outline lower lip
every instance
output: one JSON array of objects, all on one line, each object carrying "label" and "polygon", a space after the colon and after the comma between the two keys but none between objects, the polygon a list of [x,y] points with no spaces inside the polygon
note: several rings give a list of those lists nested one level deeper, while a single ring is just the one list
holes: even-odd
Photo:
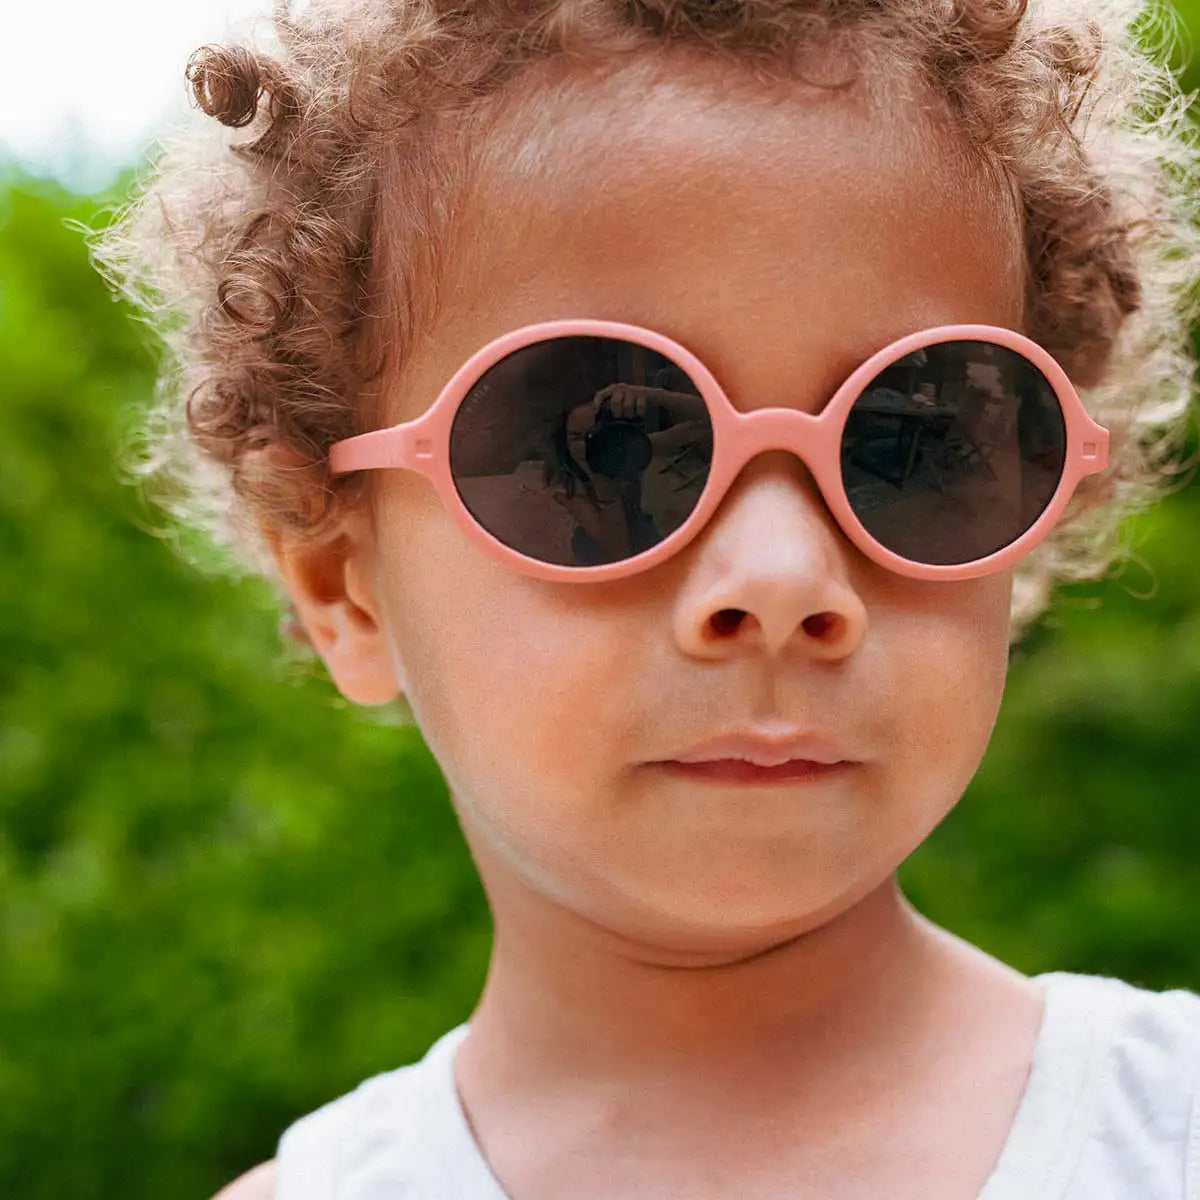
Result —
[{"label": "lower lip", "polygon": [[693,763],[666,761],[653,764],[671,775],[699,783],[746,785],[772,785],[801,782],[815,782],[833,778],[847,771],[853,764],[845,760],[830,764],[804,760],[792,760],[776,766],[761,766],[745,761],[732,759]]}]

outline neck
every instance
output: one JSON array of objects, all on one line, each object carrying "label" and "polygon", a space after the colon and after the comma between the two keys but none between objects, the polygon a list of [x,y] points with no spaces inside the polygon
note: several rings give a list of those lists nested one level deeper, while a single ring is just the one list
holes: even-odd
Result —
[{"label": "neck", "polygon": [[689,956],[685,964],[662,948],[618,936],[505,876],[501,882],[480,864],[496,924],[493,954],[461,1070],[485,1072],[508,1093],[549,1095],[563,1084],[576,1094],[679,1078],[691,1090],[709,1083],[715,1096],[736,1082],[736,1096],[760,1088],[765,1101],[773,1080],[794,1088],[798,1079],[839,1081],[857,1087],[856,1063],[887,1088],[896,1080],[878,1064],[896,1062],[936,1026],[955,987],[949,981],[971,960],[986,957],[930,924],[910,907],[892,877],[837,915],[801,934],[736,955]]}]

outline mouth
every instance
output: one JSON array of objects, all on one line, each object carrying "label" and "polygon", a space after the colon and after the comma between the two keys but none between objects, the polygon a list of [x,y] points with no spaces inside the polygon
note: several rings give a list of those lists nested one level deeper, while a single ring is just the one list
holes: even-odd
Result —
[{"label": "mouth", "polygon": [[808,759],[794,759],[778,764],[767,766],[736,758],[729,758],[694,762],[685,762],[670,760],[650,764],[668,775],[695,783],[748,786],[770,786],[782,784],[814,783],[835,778],[848,772],[855,764],[849,761],[821,762]]},{"label": "mouth", "polygon": [[837,742],[816,732],[792,727],[756,726],[731,730],[693,745],[669,758],[649,764],[672,776],[695,783],[754,786],[821,782],[841,776],[858,764]]}]

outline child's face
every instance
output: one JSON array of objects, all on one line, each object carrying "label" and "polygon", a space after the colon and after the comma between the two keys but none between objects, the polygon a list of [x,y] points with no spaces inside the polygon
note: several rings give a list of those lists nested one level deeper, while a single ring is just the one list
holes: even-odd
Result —
[{"label": "child's face", "polygon": [[[830,517],[800,461],[780,451],[752,461],[704,532],[668,563],[615,584],[568,585],[536,581],[501,567],[467,543],[424,479],[398,470],[379,475],[373,540],[361,546],[366,617],[323,651],[336,678],[341,654],[402,686],[449,783],[499,921],[512,903],[559,906],[661,953],[740,953],[784,939],[833,916],[884,883],[956,802],[984,753],[1003,689],[1009,634],[1010,575],[956,583],[918,582],[889,573],[857,553]],[[944,135],[916,131],[917,103],[897,100],[888,116],[850,97],[808,96],[775,107],[730,95],[717,104],[686,92],[641,95],[636,111],[615,87],[607,100],[559,112],[534,151],[498,156],[466,208],[443,311],[394,397],[390,421],[416,417],[474,349],[517,326],[571,316],[631,321],[666,333],[699,355],[742,411],[780,405],[817,412],[852,368],[897,337],[937,324],[976,322],[1021,327],[1023,258],[1012,203],[955,158]],[[658,764],[719,733],[773,725],[816,735],[846,763],[821,778],[762,787],[688,780]]]}]

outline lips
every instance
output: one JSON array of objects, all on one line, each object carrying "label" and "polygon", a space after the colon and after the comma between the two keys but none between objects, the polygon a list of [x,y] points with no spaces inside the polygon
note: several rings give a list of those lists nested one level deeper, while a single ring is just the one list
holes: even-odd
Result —
[{"label": "lips", "polygon": [[793,729],[777,729],[728,732],[693,745],[670,758],[651,764],[671,775],[691,781],[721,784],[761,785],[817,781],[845,773],[857,763],[834,742],[825,736]]},{"label": "lips", "polygon": [[736,761],[762,768],[778,767],[793,762],[805,762],[815,765],[831,766],[851,761],[840,748],[823,736],[796,731],[752,731],[723,734],[692,746],[666,761],[682,764],[697,764]]},{"label": "lips", "polygon": [[811,782],[832,778],[851,769],[853,764],[842,761],[830,764],[802,759],[794,759],[778,765],[766,767],[738,759],[725,759],[692,763],[667,761],[655,764],[656,768],[670,775],[693,782],[702,782],[731,785],[766,785]]}]

